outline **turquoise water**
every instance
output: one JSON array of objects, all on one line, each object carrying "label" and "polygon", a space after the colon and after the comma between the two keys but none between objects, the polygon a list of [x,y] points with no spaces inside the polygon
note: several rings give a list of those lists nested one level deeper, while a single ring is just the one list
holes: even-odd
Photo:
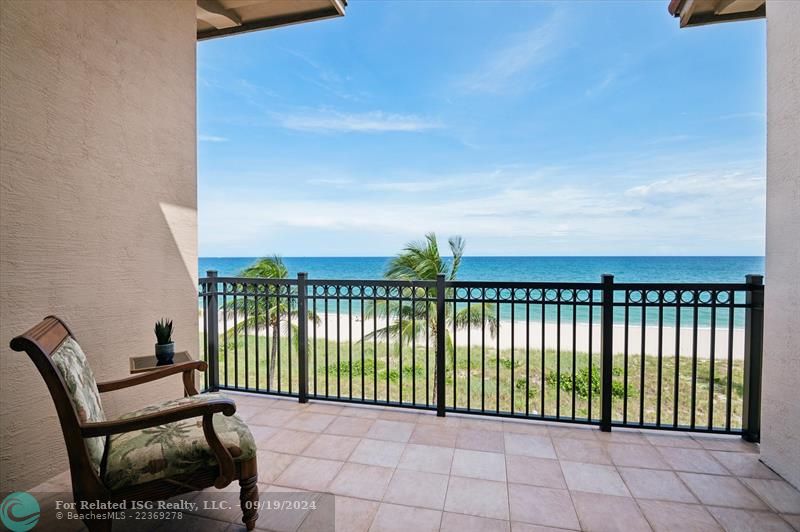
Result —
[{"label": "turquoise water", "polygon": [[[458,280],[598,282],[603,273],[614,273],[616,282],[743,282],[746,274],[764,274],[764,257],[465,257],[458,274]],[[300,271],[306,271],[311,279],[381,279],[389,257],[284,257],[284,261],[292,277]],[[257,259],[253,257],[200,257],[199,262],[200,275],[204,276],[207,270],[217,270],[220,276],[233,276]]]}]

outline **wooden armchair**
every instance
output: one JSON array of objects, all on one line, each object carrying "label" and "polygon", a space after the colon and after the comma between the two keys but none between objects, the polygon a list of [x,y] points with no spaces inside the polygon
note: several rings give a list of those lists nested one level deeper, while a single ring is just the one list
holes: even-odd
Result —
[{"label": "wooden armchair", "polygon": [[[179,494],[214,487],[221,488],[238,478],[244,522],[248,530],[253,530],[257,516],[257,466],[255,441],[246,425],[235,413],[236,405],[232,400],[216,394],[198,394],[193,379],[194,370],[204,371],[207,363],[199,361],[167,366],[128,378],[96,384],[84,354],[67,325],[57,317],[50,316],[10,342],[12,350],[27,352],[45,381],[56,407],[68,453],[75,501],[163,500]],[[186,397],[147,407],[112,421],[106,420],[99,394],[134,386],[182,373]],[[111,530],[111,520],[93,520],[85,523],[91,531]]]}]

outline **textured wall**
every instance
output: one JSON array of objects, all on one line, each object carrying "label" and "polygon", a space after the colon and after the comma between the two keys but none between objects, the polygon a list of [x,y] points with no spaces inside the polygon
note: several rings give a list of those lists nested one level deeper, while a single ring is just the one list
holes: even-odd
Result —
[{"label": "textured wall", "polygon": [[[175,318],[177,346],[197,354],[195,27],[194,0],[148,2],[133,0],[94,2],[78,0],[56,1],[1,0],[0,5],[1,66],[0,139],[0,490],[25,489],[67,468],[66,454],[56,415],[45,386],[28,357],[8,349],[9,340],[51,312],[63,317],[70,323],[88,355],[99,381],[127,376],[129,355],[153,353],[152,323],[161,315]],[[148,385],[135,393],[113,392],[103,399],[110,415],[159,399],[181,396],[178,377],[165,383]]]},{"label": "textured wall", "polygon": [[800,2],[768,0],[767,5],[767,209],[765,321],[765,343],[762,415],[762,460],[796,486],[800,488],[800,30]]}]

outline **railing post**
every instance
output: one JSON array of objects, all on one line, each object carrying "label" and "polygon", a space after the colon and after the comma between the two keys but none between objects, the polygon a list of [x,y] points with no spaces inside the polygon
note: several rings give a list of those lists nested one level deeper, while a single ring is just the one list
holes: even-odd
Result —
[{"label": "railing post", "polygon": [[742,438],[753,443],[760,441],[761,386],[762,374],[764,317],[763,312],[764,296],[762,275],[746,275],[746,281],[748,288],[746,295],[745,328],[744,371],[742,425],[743,432]]},{"label": "railing post", "polygon": [[207,321],[208,339],[207,337],[208,361],[208,381],[210,391],[219,391],[219,313],[217,293],[218,293],[218,284],[215,279],[218,275],[217,270],[208,270],[206,274],[208,281],[206,285],[206,290],[207,296],[206,301],[205,318]]},{"label": "railing post", "polygon": [[436,280],[436,363],[435,367],[436,371],[436,392],[437,416],[441,417],[445,416],[445,339],[446,326],[445,322],[446,318],[445,313],[445,278],[444,274],[438,274]]},{"label": "railing post", "polygon": [[298,321],[298,369],[299,391],[299,403],[308,403],[308,380],[307,359],[308,347],[307,349],[308,335],[307,284],[307,273],[303,272],[297,274]]},{"label": "railing post", "polygon": [[602,431],[607,432],[611,431],[612,406],[612,389],[613,339],[613,318],[614,276],[609,274],[603,274],[601,280],[603,288],[602,297],[601,336],[601,418],[600,427]]}]

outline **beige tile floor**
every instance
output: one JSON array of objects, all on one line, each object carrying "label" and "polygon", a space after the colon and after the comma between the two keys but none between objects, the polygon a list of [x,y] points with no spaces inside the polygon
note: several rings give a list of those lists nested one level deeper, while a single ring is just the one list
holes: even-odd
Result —
[{"label": "beige tile floor", "polygon": [[[618,531],[800,531],[800,493],[758,460],[758,447],[735,437],[707,436],[618,429],[606,434],[594,428],[450,415],[442,419],[428,413],[317,402],[301,405],[295,401],[242,394],[230,394],[257,439],[259,451],[259,486],[262,494],[305,491],[331,493],[335,496],[335,527],[340,532],[377,531],[477,531],[542,532],[552,530]],[[231,516],[207,510],[180,523],[180,530],[244,530]],[[271,519],[264,513],[256,525],[262,530],[311,531],[332,529],[304,515]],[[69,483],[63,475],[44,484],[46,490]],[[238,486],[232,485],[225,491],[235,498]]]}]

